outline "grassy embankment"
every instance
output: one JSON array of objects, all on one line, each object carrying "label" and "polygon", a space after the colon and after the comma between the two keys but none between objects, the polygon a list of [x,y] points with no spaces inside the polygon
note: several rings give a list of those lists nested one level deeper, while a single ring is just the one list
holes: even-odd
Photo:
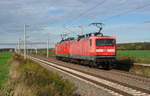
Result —
[{"label": "grassy embankment", "polygon": [[13,55],[13,53],[7,52],[0,52],[0,89],[4,83],[7,82],[8,78],[8,76],[10,64],[8,61]]},{"label": "grassy embankment", "polygon": [[140,66],[136,65],[132,67],[129,71],[129,72],[142,75],[147,76],[149,76],[150,78],[150,67]]},{"label": "grassy embankment", "polygon": [[65,79],[64,79],[57,74],[56,74],[52,72],[47,71],[46,69],[42,67],[38,64],[30,60],[24,60],[23,57],[19,56],[20,55],[15,55],[11,61],[11,65],[10,69],[8,82],[1,88],[1,93],[5,96],[73,96],[73,94],[76,88],[74,85],[75,84],[69,83],[71,82]]}]

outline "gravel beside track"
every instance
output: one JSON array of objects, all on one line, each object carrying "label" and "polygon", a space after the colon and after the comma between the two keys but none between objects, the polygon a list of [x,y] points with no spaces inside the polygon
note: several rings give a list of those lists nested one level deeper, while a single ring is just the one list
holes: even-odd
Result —
[{"label": "gravel beside track", "polygon": [[137,74],[127,72],[118,70],[110,70],[110,72],[117,75],[121,75],[125,77],[131,78],[142,82],[144,83],[145,81],[145,83],[150,82],[150,77],[149,76],[145,76]]},{"label": "gravel beside track", "polygon": [[[134,74],[129,74],[126,72],[120,72],[116,74],[117,73],[114,73],[118,71],[112,70],[111,71],[105,70],[95,69],[83,66],[70,63],[66,63],[66,62],[59,61],[52,57],[53,58],[47,58],[49,59],[39,56],[35,56],[44,60],[46,60],[52,62],[54,62],[58,64],[62,64],[61,65],[69,67],[74,68],[81,70],[85,72],[89,72],[89,73],[97,75],[95,76],[100,76],[101,78],[105,78],[113,80],[118,81],[121,83],[126,84],[128,84],[132,86],[138,87],[137,90],[138,88],[147,89],[149,91],[150,89],[149,82],[145,81],[148,80],[150,79],[148,78],[146,78],[146,80],[138,79],[136,80],[134,79],[139,78],[143,78],[145,79],[145,78],[146,77],[136,76],[132,75]],[[128,75],[126,76],[123,75]],[[134,78],[131,77],[133,76]],[[92,95],[95,96],[97,95]]]}]

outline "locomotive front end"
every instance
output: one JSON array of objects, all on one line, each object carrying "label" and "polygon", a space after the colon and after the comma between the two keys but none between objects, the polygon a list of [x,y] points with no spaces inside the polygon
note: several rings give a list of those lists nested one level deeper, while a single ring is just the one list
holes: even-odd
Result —
[{"label": "locomotive front end", "polygon": [[116,61],[116,39],[113,37],[98,37],[100,38],[96,38],[95,41],[95,61],[98,63],[104,63],[102,64],[103,66],[104,67],[110,67],[114,66],[114,62]]},{"label": "locomotive front end", "polygon": [[116,56],[116,48],[115,39],[96,39],[96,54],[99,56],[109,56],[107,57],[112,56]]}]

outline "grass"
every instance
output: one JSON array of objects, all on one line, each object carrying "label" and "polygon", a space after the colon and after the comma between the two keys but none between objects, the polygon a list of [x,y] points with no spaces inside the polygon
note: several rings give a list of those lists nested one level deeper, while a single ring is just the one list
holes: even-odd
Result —
[{"label": "grass", "polygon": [[129,72],[142,75],[146,76],[150,76],[150,67],[138,66],[136,66],[138,65],[134,66],[131,68]]},{"label": "grass", "polygon": [[131,60],[135,63],[145,63],[150,64],[150,50],[118,50],[117,53],[117,58],[119,61],[125,59],[123,58],[127,58]]},{"label": "grass", "polygon": [[[12,67],[11,73],[14,74],[15,72],[15,78],[11,76],[13,76],[14,75],[10,75],[10,79],[8,83],[3,89],[3,91],[2,91],[4,95],[10,96],[10,94],[18,94],[14,96],[74,96],[74,92],[76,89],[76,87],[71,82],[66,79],[64,79],[61,77],[56,73],[51,72],[40,66],[40,65],[33,61],[28,59],[26,60],[24,60],[24,58],[18,55],[15,55],[13,59],[11,69]],[[11,87],[8,87],[9,86]]]},{"label": "grass", "polygon": [[7,81],[8,77],[7,79],[8,76],[10,64],[9,65],[8,61],[13,55],[13,53],[9,52],[0,52],[0,88],[1,88],[3,84]]}]

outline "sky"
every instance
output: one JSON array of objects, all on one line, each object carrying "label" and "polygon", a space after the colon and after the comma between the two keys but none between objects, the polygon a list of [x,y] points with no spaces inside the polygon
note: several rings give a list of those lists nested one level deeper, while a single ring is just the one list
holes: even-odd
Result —
[{"label": "sky", "polygon": [[[5,47],[14,47],[19,38],[23,41],[20,41],[23,43],[24,24],[27,24],[26,33],[27,31],[27,41],[31,43],[32,42],[45,42],[48,38],[50,41],[50,45],[54,46],[54,44],[60,40],[60,34],[66,33],[70,34],[67,36],[75,36],[81,33],[79,26],[83,26],[83,33],[88,33],[97,31],[97,28],[93,26],[87,26],[93,22],[103,22],[104,24],[102,31],[104,35],[115,36],[117,40],[117,43],[141,42],[150,42],[150,1],[148,0],[56,0],[0,0],[0,48]],[[43,44],[44,45],[33,45],[36,46],[47,46]]]}]

